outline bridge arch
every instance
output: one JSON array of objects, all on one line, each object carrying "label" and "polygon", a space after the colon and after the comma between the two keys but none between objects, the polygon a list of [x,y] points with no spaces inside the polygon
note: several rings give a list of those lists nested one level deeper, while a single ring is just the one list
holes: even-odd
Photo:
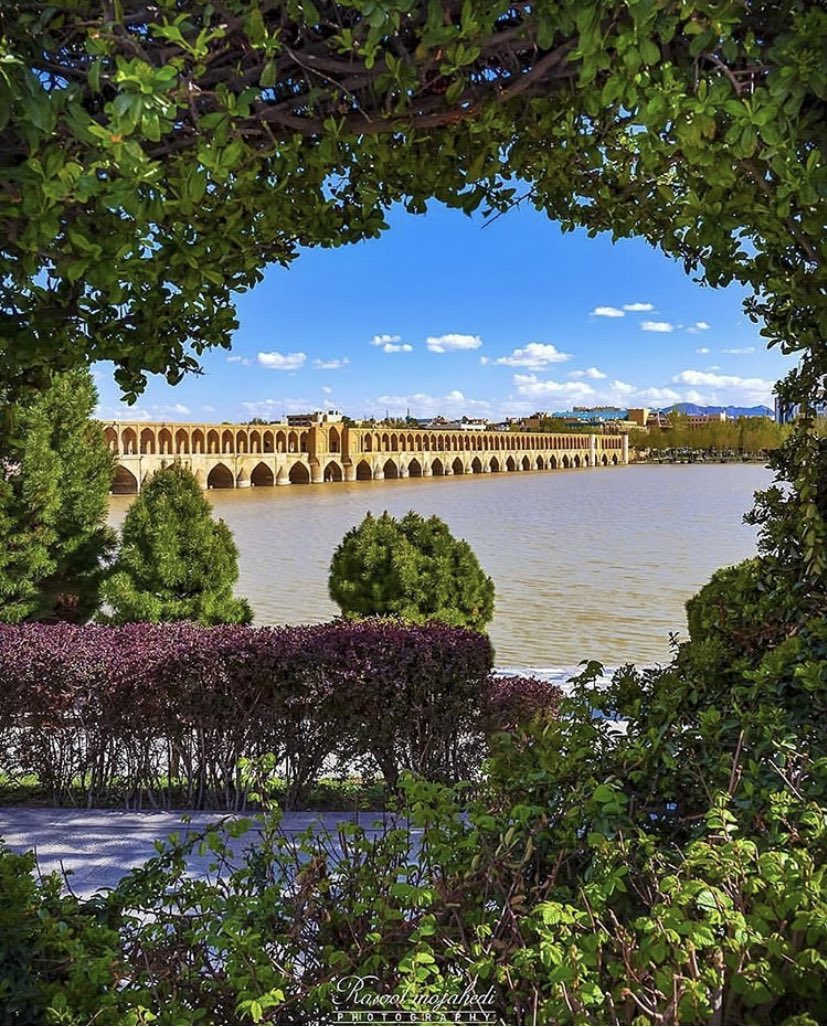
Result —
[{"label": "bridge arch", "polygon": [[432,460],[431,467],[432,475],[437,476],[443,476],[445,472],[444,466],[440,458],[438,456]]},{"label": "bridge arch", "polygon": [[451,466],[454,474],[457,475],[461,475],[465,473],[465,469],[462,460],[458,457],[454,459],[454,460]]},{"label": "bridge arch", "polygon": [[331,460],[326,464],[323,474],[323,480],[326,482],[341,482],[344,478],[343,470],[340,464],[336,460]]},{"label": "bridge arch", "polygon": [[117,431],[111,427],[106,427],[104,430],[104,437],[108,447],[112,452],[117,454],[119,450],[118,437]]},{"label": "bridge arch", "polygon": [[544,460],[542,456],[538,456],[535,462],[535,466],[537,470],[545,470],[545,465]]},{"label": "bridge arch", "polygon": [[234,450],[234,441],[233,434],[230,430],[226,430],[222,433],[221,442],[221,451],[226,454],[232,453]]},{"label": "bridge arch", "polygon": [[131,471],[122,465],[118,465],[116,468],[110,491],[114,494],[135,494],[139,491],[137,478]]},{"label": "bridge arch", "polygon": [[410,477],[422,477],[423,473],[423,469],[418,459],[414,457],[409,461],[408,468],[408,473]]},{"label": "bridge arch", "polygon": [[521,462],[521,468],[523,471],[527,471],[531,470],[531,462],[530,458],[526,455],[524,455]]},{"label": "bridge arch", "polygon": [[264,430],[262,437],[262,452],[267,453],[272,453],[275,451],[274,440],[274,433],[270,430]]},{"label": "bridge arch", "polygon": [[618,458],[616,452],[612,457],[612,464],[615,466],[619,465],[618,464]]},{"label": "bridge arch", "polygon": [[509,455],[506,460],[505,466],[507,471],[512,472],[516,470],[516,464],[514,460],[513,456]]},{"label": "bridge arch", "polygon": [[552,455],[549,460],[549,465],[550,469],[556,470],[558,467],[558,463],[556,455]]},{"label": "bridge arch", "polygon": [[146,455],[146,454],[155,455],[157,446],[155,434],[153,430],[149,428],[144,428],[140,434],[140,453]]},{"label": "bridge arch", "polygon": [[482,473],[482,465],[479,457],[475,456],[471,463],[471,469],[472,473],[477,474]]},{"label": "bridge arch", "polygon": [[126,455],[135,455],[138,451],[138,439],[135,429],[128,427],[123,430],[121,434],[121,441],[122,453]]},{"label": "bridge arch", "polygon": [[365,460],[361,460],[357,466],[356,471],[356,481],[368,481],[373,480],[373,471],[369,462]]},{"label": "bridge arch", "polygon": [[385,461],[382,469],[386,479],[395,479],[399,477],[399,470],[395,460],[389,459]]},{"label": "bridge arch", "polygon": [[562,458],[562,464],[563,468],[567,469],[571,467],[569,456],[564,454]]},{"label": "bridge arch", "polygon": [[309,468],[301,461],[295,461],[290,468],[288,476],[291,484],[309,484],[311,480]]},{"label": "bridge arch", "polygon": [[254,468],[250,476],[250,482],[253,487],[270,487],[275,485],[275,475],[273,469],[263,462],[259,462]]},{"label": "bridge arch", "polygon": [[195,454],[205,454],[205,443],[203,429],[194,429],[191,434],[191,451]]},{"label": "bridge arch", "polygon": [[[334,427],[329,429],[328,438],[328,451],[334,453],[341,453],[341,436],[339,431]],[[334,479],[338,481],[342,479]]]},{"label": "bridge arch", "polygon": [[175,437],[175,450],[176,454],[190,454],[190,440],[189,433],[184,429],[177,429]]},{"label": "bridge arch", "polygon": [[207,436],[207,450],[209,454],[217,454],[220,449],[220,439],[218,431],[214,429],[209,429]]},{"label": "bridge arch", "polygon": [[230,489],[235,487],[235,480],[233,474],[226,465],[222,463],[217,463],[210,471],[207,478],[207,487],[214,489]]},{"label": "bridge arch", "polygon": [[501,469],[499,459],[495,456],[491,456],[489,463],[489,468],[490,472],[494,473],[498,473]]},{"label": "bridge arch", "polygon": [[250,452],[255,454],[262,452],[261,437],[260,433],[256,428],[249,433]]},{"label": "bridge arch", "polygon": [[580,454],[575,454],[573,461],[573,464],[575,468],[580,468],[581,464],[581,459],[579,455]]}]

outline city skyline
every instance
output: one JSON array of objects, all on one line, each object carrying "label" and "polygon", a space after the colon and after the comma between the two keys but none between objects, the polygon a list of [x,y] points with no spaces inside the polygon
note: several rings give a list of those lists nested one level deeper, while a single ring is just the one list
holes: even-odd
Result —
[{"label": "city skyline", "polygon": [[640,240],[612,242],[606,235],[590,240],[583,231],[565,234],[543,215],[523,207],[489,223],[437,206],[418,218],[396,208],[389,217],[391,227],[380,239],[333,250],[306,250],[289,269],[270,267],[258,288],[238,298],[239,325],[231,352],[214,350],[202,356],[203,373],[172,387],[156,376],[133,408],[121,403],[108,366],[95,368],[103,419],[227,420],[278,419],[289,413],[335,406],[353,417],[464,415],[500,420],[510,416],[599,405],[664,407],[684,401],[704,405],[772,406],[772,387],[794,361],[764,347],[758,328],[742,311],[742,287],[714,290],[697,285],[680,266]]}]

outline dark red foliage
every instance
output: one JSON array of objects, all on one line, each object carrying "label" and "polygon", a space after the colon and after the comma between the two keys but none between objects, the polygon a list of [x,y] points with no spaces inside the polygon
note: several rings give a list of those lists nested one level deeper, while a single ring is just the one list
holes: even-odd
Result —
[{"label": "dark red foliage", "polygon": [[90,805],[123,795],[129,805],[182,803],[195,808],[211,805],[235,808],[246,801],[238,761],[272,752],[288,784],[288,802],[298,802],[305,787],[325,769],[356,767],[380,772],[392,787],[405,769],[435,780],[454,781],[477,775],[486,750],[485,734],[499,727],[508,728],[539,711],[553,714],[560,693],[551,686],[527,678],[491,678],[492,650],[486,635],[437,623],[417,626],[390,619],[281,628],[203,627],[187,623],[131,624],[118,627],[32,624],[0,627],[0,773],[36,775],[56,803],[64,802],[81,788]]},{"label": "dark red foliage", "polygon": [[558,716],[560,704],[564,696],[562,690],[555,684],[537,678],[513,675],[509,676],[492,676],[482,699],[482,709],[483,719],[489,731],[499,730],[503,731],[516,729],[535,720],[554,719]]}]

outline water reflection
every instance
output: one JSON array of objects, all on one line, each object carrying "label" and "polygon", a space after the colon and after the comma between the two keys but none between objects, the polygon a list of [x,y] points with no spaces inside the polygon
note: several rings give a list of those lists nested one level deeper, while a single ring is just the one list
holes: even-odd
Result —
[{"label": "water reflection", "polygon": [[[738,561],[754,552],[755,529],[741,523],[755,490],[767,486],[772,473],[756,465],[641,466],[576,472],[547,472],[248,489],[208,492],[216,513],[229,523],[240,549],[240,593],[250,598],[259,624],[324,622],[337,612],[327,593],[327,572],[332,552],[346,531],[369,511],[400,516],[410,509],[443,518],[454,533],[467,539],[496,585],[496,613],[490,629],[499,664],[548,666],[570,664],[587,657],[614,664],[630,661],[666,661],[669,631],[685,632],[684,603],[717,567]],[[132,497],[112,497],[111,523],[119,525]]]}]

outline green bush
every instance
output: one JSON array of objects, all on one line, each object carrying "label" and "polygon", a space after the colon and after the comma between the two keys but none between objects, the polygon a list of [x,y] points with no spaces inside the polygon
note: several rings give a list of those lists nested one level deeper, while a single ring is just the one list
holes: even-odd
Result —
[{"label": "green bush", "polygon": [[361,524],[348,532],[333,555],[330,568],[329,585],[330,596],[346,617],[393,616],[420,623],[435,620],[451,625],[482,630],[494,614],[494,583],[486,576],[468,543],[454,538],[445,523],[435,516],[426,519],[411,511],[398,521],[386,512],[378,519],[368,513]]},{"label": "green bush", "polygon": [[230,530],[222,520],[214,521],[211,508],[193,474],[179,464],[172,464],[157,471],[147,483],[128,511],[122,529],[118,556],[104,589],[104,598],[112,610],[106,619],[115,624],[142,621],[150,622],[188,620],[206,625],[251,623],[253,615],[248,602],[233,596],[232,591],[238,576],[238,552]]}]

